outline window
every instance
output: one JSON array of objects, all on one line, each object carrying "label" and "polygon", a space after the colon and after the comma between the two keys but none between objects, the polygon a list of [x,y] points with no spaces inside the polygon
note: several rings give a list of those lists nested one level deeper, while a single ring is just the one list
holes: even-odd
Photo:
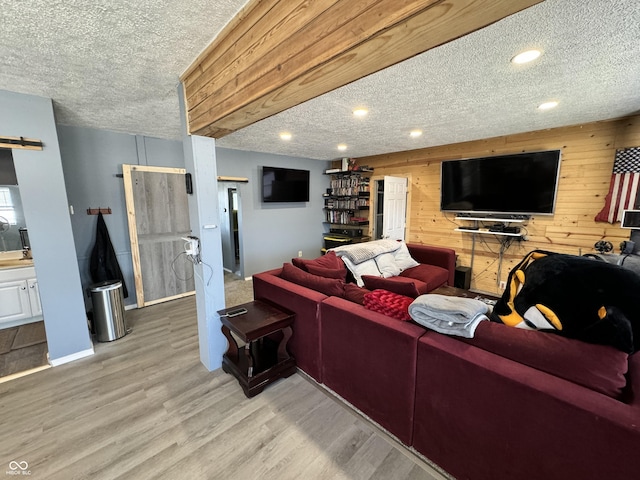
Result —
[{"label": "window", "polygon": [[16,225],[16,216],[10,189],[5,187],[0,187],[0,217],[4,217],[11,225]]}]

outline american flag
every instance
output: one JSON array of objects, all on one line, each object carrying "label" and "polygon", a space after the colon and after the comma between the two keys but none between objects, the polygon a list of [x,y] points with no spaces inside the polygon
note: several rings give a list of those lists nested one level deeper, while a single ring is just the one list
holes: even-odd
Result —
[{"label": "american flag", "polygon": [[623,211],[627,209],[634,209],[636,205],[640,179],[640,147],[632,147],[618,150],[617,150],[614,162],[613,171],[609,191],[605,199],[605,207],[595,216],[595,221],[614,223],[622,220]]}]

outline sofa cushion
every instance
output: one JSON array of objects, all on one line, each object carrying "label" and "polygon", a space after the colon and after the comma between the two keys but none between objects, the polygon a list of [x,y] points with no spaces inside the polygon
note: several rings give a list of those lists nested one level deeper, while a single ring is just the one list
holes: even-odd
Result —
[{"label": "sofa cushion", "polygon": [[385,278],[396,276],[401,273],[401,269],[397,266],[395,258],[393,253],[384,253],[375,257],[375,261],[378,268],[382,276]]},{"label": "sofa cushion", "polygon": [[364,295],[364,306],[368,309],[402,321],[407,321],[411,319],[408,313],[408,307],[413,302],[412,298],[384,290],[379,289]]},{"label": "sofa cushion", "polygon": [[411,255],[405,242],[400,242],[401,244],[400,248],[394,252],[395,261],[397,266],[399,267],[401,271],[420,265],[420,263],[414,259]]},{"label": "sofa cushion", "polygon": [[628,354],[609,346],[592,344],[552,334],[514,328],[494,322],[480,322],[473,339],[459,339],[482,349],[580,385],[617,399],[626,385],[625,375],[628,369]]},{"label": "sofa cushion", "polygon": [[370,290],[383,289],[397,294],[415,298],[426,292],[427,285],[423,281],[400,276],[388,278],[367,275],[363,275],[362,278],[365,288]]},{"label": "sofa cushion", "polygon": [[328,251],[326,254],[315,259],[292,258],[292,264],[301,269],[307,272],[329,278],[340,278],[343,280],[346,278],[347,270],[343,261],[336,255],[334,251]]},{"label": "sofa cushion", "polygon": [[426,284],[427,293],[447,283],[448,282],[449,274],[448,270],[444,268],[432,265],[425,264],[421,264],[415,267],[409,268],[403,271],[400,276],[411,278],[419,280]]},{"label": "sofa cushion", "polygon": [[284,263],[280,277],[286,280],[322,293],[328,296],[343,296],[345,283],[344,280],[327,278],[311,274],[289,263]]},{"label": "sofa cushion", "polygon": [[371,293],[370,289],[359,287],[355,284],[351,283],[346,283],[344,287],[344,291],[343,298],[352,302],[356,303],[360,305],[364,305],[364,298],[366,294]]},{"label": "sofa cushion", "polygon": [[346,276],[346,266],[344,270],[332,268],[321,267],[314,264],[310,264],[306,266],[307,270],[306,271],[311,274],[320,276],[325,278],[329,278],[345,280]]},{"label": "sofa cushion", "polygon": [[367,260],[363,262],[356,264],[352,263],[348,258],[344,257],[343,260],[348,269],[352,274],[358,286],[363,287],[364,285],[362,278],[363,275],[381,276],[380,272],[374,259]]}]

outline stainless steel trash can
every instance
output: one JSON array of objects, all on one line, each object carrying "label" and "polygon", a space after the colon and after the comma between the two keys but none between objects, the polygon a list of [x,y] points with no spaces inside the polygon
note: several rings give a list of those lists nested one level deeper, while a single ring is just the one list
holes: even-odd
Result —
[{"label": "stainless steel trash can", "polygon": [[108,342],[116,340],[124,336],[127,332],[124,311],[124,301],[121,281],[110,280],[90,285],[90,289],[93,306],[93,320],[96,337],[99,342]]}]

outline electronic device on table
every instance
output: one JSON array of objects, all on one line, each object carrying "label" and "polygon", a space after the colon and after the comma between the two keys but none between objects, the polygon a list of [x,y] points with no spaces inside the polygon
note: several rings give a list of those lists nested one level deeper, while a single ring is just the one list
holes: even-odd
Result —
[{"label": "electronic device on table", "polygon": [[231,310],[228,310],[225,315],[227,317],[232,318],[247,313],[247,309],[242,307],[240,308],[235,309]]}]

